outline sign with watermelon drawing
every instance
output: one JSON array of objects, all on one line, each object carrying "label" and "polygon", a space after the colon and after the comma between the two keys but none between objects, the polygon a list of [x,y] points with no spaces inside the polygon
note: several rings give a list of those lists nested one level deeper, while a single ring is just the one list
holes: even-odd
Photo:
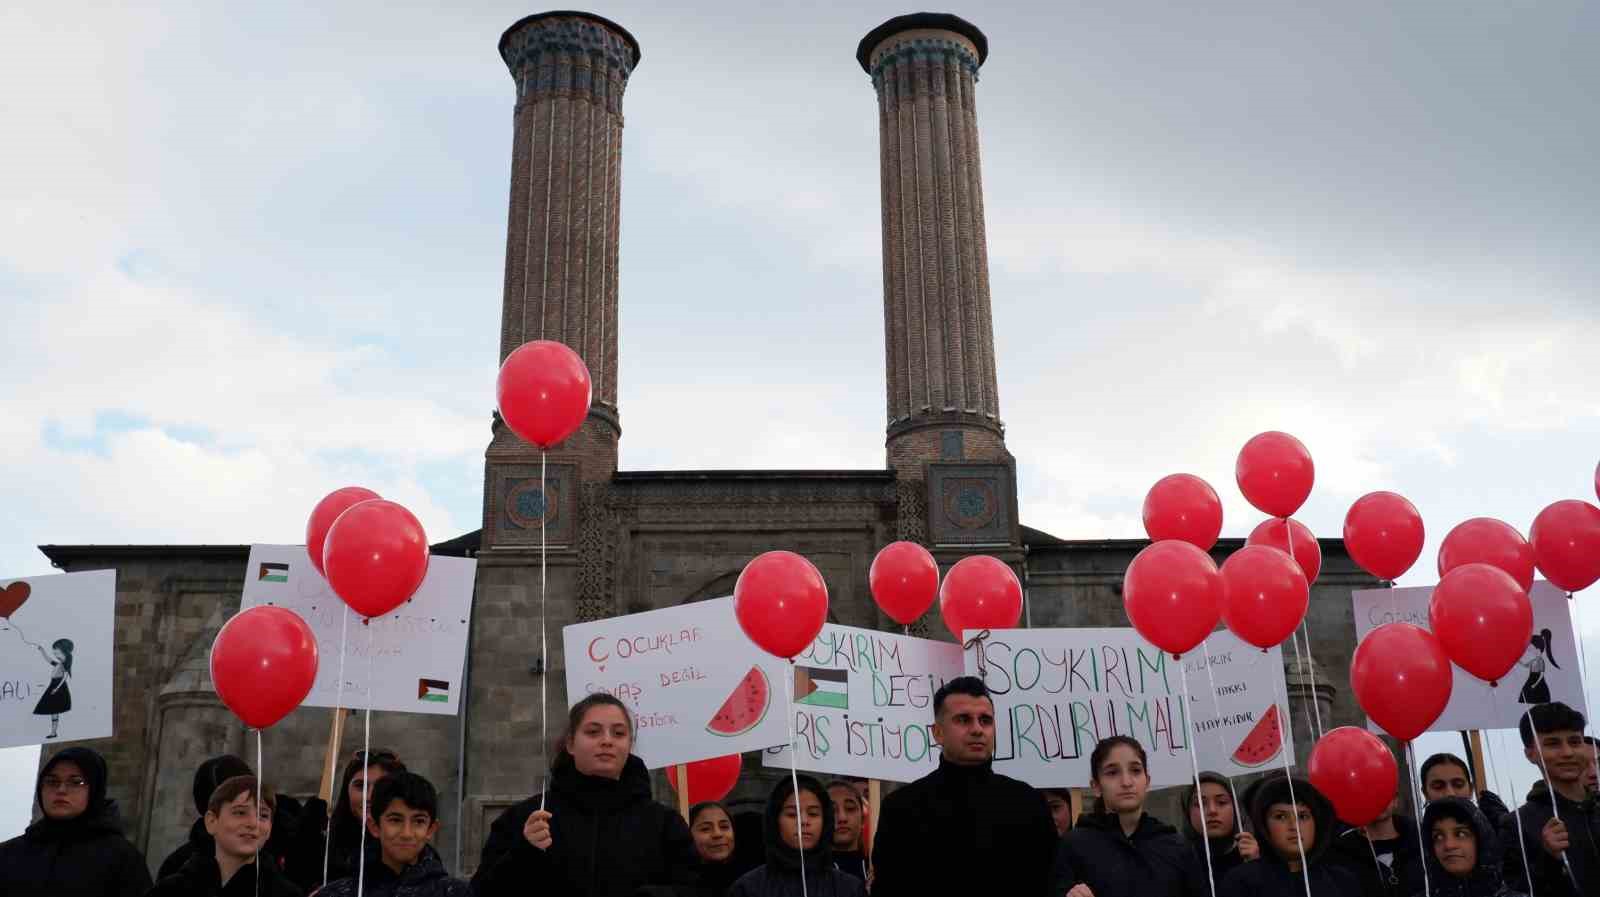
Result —
[{"label": "sign with watermelon drawing", "polygon": [[[965,672],[982,677],[996,698],[996,770],[1039,787],[1088,787],[1090,778],[1089,757],[1096,742],[1113,734],[1133,736],[1146,749],[1153,788],[1192,782],[1190,743],[1194,744],[1200,767],[1233,776],[1282,767],[1284,750],[1294,766],[1293,747],[1280,723],[1287,710],[1280,649],[1262,652],[1223,630],[1209,636],[1209,656],[1197,649],[1180,663],[1143,640],[1133,628],[999,629],[964,653]],[[1185,707],[1183,675],[1187,672],[1191,701]]]},{"label": "sign with watermelon drawing", "polygon": [[562,631],[569,707],[592,692],[609,692],[624,701],[637,718],[638,732],[634,750],[650,769],[771,747],[788,741],[784,712],[791,665],[758,649],[738,627],[731,596],[564,627]]},{"label": "sign with watermelon drawing", "polygon": [[[867,629],[828,624],[794,665],[797,768],[817,772],[909,783],[938,767],[939,749],[931,735],[933,695],[944,682],[963,674],[960,647],[952,643],[910,637]],[[789,748],[778,746],[763,753],[763,765],[789,768]]]}]

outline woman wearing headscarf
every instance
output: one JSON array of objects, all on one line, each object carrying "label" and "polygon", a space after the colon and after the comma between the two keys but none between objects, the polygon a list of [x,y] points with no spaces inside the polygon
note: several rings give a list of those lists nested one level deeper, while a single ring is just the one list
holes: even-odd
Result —
[{"label": "woman wearing headscarf", "polygon": [[833,861],[834,812],[828,792],[817,780],[809,776],[797,776],[798,790],[790,779],[782,779],[769,797],[765,814],[766,863],[740,878],[729,892],[729,897],[864,897],[867,891],[862,880],[837,869]]},{"label": "woman wearing headscarf", "polygon": [[[1255,837],[1243,826],[1243,814],[1233,799],[1234,792],[1228,780],[1217,772],[1203,771],[1199,775],[1198,800],[1195,786],[1187,787],[1183,793],[1184,819],[1184,835],[1195,852],[1197,872],[1203,875],[1210,874],[1212,881],[1220,883],[1228,873],[1243,863],[1258,859],[1259,847]],[[1207,851],[1211,855],[1207,868]]]},{"label": "woman wearing headscarf", "polygon": [[54,754],[38,775],[35,796],[43,817],[29,826],[22,835],[0,844],[0,897],[139,897],[152,886],[149,873],[141,853],[124,837],[115,803],[107,798],[107,765],[99,753],[85,747],[69,747]]}]

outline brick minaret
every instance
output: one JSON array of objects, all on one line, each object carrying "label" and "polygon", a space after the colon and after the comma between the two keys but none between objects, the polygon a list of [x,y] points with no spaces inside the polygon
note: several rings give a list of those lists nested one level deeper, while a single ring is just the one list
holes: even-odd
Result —
[{"label": "brick minaret", "polygon": [[886,454],[900,481],[901,536],[940,545],[1018,546],[1013,460],[1005,445],[998,400],[975,94],[978,72],[987,55],[987,37],[971,23],[952,15],[921,13],[893,18],[869,32],[858,45],[856,59],[872,79],[879,105],[888,428]]},{"label": "brick minaret", "polygon": [[584,428],[550,455],[552,478],[548,498],[537,489],[537,452],[519,441],[497,418],[487,456],[484,547],[537,544],[539,518],[546,515],[552,541],[570,543],[578,484],[609,480],[616,470],[620,425],[617,408],[618,253],[623,93],[641,52],[635,39],[617,23],[583,12],[553,12],[524,17],[503,34],[498,49],[518,89],[515,108],[500,359],[530,339],[556,339],[574,348],[589,366],[593,382],[592,410]]}]

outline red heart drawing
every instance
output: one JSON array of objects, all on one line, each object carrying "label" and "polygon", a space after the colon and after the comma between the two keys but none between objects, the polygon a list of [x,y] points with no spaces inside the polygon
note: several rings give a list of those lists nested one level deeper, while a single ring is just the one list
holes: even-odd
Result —
[{"label": "red heart drawing", "polygon": [[31,594],[31,587],[27,582],[17,581],[0,590],[0,618],[7,618],[25,603]]}]

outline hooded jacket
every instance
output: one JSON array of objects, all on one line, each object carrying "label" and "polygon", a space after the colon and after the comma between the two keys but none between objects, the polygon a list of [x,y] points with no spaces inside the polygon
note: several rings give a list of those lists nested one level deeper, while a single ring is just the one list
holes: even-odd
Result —
[{"label": "hooded jacket", "polygon": [[[381,844],[369,839],[367,845],[362,894],[366,897],[469,897],[472,888],[465,879],[453,878],[448,875],[439,855],[431,845],[425,845],[416,863],[407,867],[398,875],[383,862]],[[346,877],[330,883],[318,893],[318,897],[357,897],[358,877]]]},{"label": "hooded jacket", "polygon": [[[1529,791],[1526,802],[1501,823],[1499,831],[1504,879],[1515,887],[1527,888],[1528,873],[1523,864],[1523,847],[1532,873],[1533,891],[1541,897],[1586,897],[1600,893],[1600,803],[1592,796],[1578,803],[1556,794],[1555,801],[1569,834],[1569,849],[1565,852],[1573,877],[1569,877],[1563,863],[1543,850],[1541,833],[1545,824],[1553,817],[1552,794],[1544,781],[1540,780]],[[1521,819],[1522,848],[1518,844],[1517,817]]]},{"label": "hooded jacket", "polygon": [[1051,890],[1052,866],[1059,838],[1044,798],[1029,785],[992,771],[990,762],[970,767],[956,765],[942,758],[937,769],[920,779],[896,790],[884,799],[873,843],[874,897],[926,897],[937,894],[1003,894],[1018,897],[1061,897]]},{"label": "hooded jacket", "polygon": [[1147,814],[1142,815],[1132,835],[1124,834],[1119,817],[1114,813],[1098,812],[1081,816],[1072,830],[1061,838],[1056,863],[1054,893],[1061,894],[1080,884],[1088,885],[1096,897],[1185,897],[1209,892],[1203,868],[1196,868],[1197,855],[1175,828]]},{"label": "hooded jacket", "polygon": [[649,773],[638,756],[630,755],[618,781],[579,773],[570,755],[564,749],[556,757],[544,808],[551,813],[552,846],[546,851],[534,847],[523,837],[523,826],[540,805],[539,794],[506,809],[493,823],[471,886],[477,897],[520,897],[531,894],[559,894],[563,897],[631,897],[645,887],[659,894],[693,895],[699,892],[698,860],[687,824],[676,812],[651,800]]},{"label": "hooded jacket", "polygon": [[256,864],[244,865],[225,885],[221,880],[221,869],[215,857],[214,845],[210,853],[193,853],[177,872],[162,877],[145,897],[254,897],[259,893],[260,897],[302,897],[303,892],[284,875],[274,857],[268,852],[263,851],[256,861],[259,865],[259,886],[257,881],[258,871]]},{"label": "hooded jacket", "polygon": [[1280,775],[1266,780],[1254,791],[1250,811],[1252,826],[1261,847],[1261,857],[1257,861],[1245,863],[1230,872],[1217,889],[1218,897],[1300,897],[1306,893],[1305,881],[1309,879],[1311,897],[1346,897],[1363,893],[1353,875],[1346,869],[1330,861],[1328,856],[1334,829],[1334,813],[1331,805],[1307,780],[1293,779],[1294,800],[1310,808],[1316,829],[1312,843],[1305,851],[1305,873],[1293,870],[1269,843],[1268,813],[1273,804],[1290,804],[1290,780]]},{"label": "hooded jacket", "polygon": [[88,784],[88,809],[68,821],[44,817],[30,825],[22,835],[0,844],[0,897],[141,897],[152,885],[143,856],[124,837],[114,803],[106,798],[107,768],[102,756],[89,748],[71,747],[58,751],[42,769],[36,781],[35,802],[43,811],[42,779],[65,760],[77,764]]},{"label": "hooded jacket", "polygon": [[[1196,804],[1196,787],[1190,786],[1184,790],[1181,805],[1183,809],[1182,833],[1195,854],[1195,872],[1200,876],[1212,875],[1214,881],[1220,883],[1228,873],[1246,861],[1239,852],[1236,836],[1244,830],[1243,823],[1248,810],[1236,804],[1233,809],[1234,817],[1234,830],[1229,836],[1213,839],[1207,838],[1204,832],[1194,827],[1190,813]],[[1234,793],[1228,779],[1216,773],[1202,772],[1199,776],[1201,783],[1217,785],[1227,790],[1231,798]],[[1206,852],[1210,852],[1210,867],[1208,870]]]},{"label": "hooded jacket", "polygon": [[[1502,876],[1500,845],[1496,831],[1480,808],[1469,801],[1459,797],[1446,797],[1431,802],[1423,813],[1423,832],[1431,848],[1424,855],[1431,895],[1435,897],[1526,897],[1512,885],[1507,885]],[[1458,878],[1446,871],[1431,849],[1433,824],[1446,816],[1465,818],[1473,831],[1476,842],[1476,865],[1468,878]]]},{"label": "hooded jacket", "polygon": [[[766,863],[742,876],[728,892],[729,897],[800,897],[803,893],[820,897],[866,897],[863,881],[835,868],[831,848],[834,825],[832,805],[826,790],[815,778],[798,775],[799,788],[817,796],[821,805],[822,824],[817,848],[803,853],[782,840],[779,830],[779,822],[785,803],[793,792],[791,783],[783,780],[770,794],[764,813],[763,837],[767,858]],[[806,876],[803,891],[801,878],[802,865]]]},{"label": "hooded jacket", "polygon": [[1363,828],[1348,828],[1332,839],[1329,860],[1343,866],[1358,881],[1362,894],[1372,897],[1405,897],[1423,889],[1423,853],[1415,818],[1396,814],[1393,819],[1398,839],[1389,865],[1375,861],[1373,849]]}]

